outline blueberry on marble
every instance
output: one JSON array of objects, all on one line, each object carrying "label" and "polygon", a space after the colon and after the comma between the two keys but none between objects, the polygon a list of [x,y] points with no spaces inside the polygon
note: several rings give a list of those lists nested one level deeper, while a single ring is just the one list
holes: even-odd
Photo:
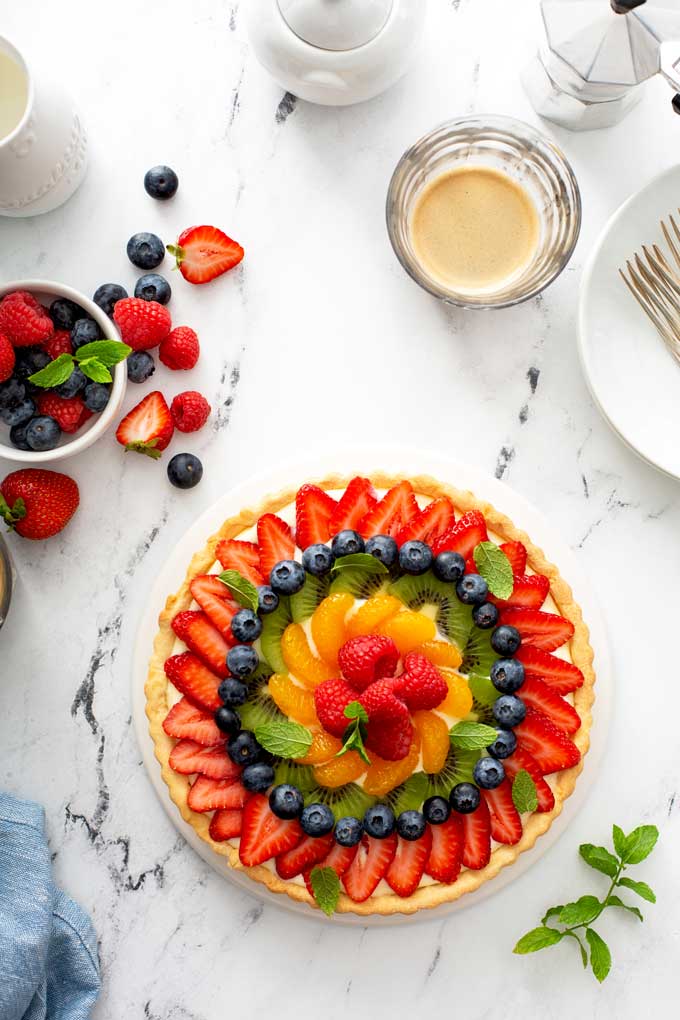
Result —
[{"label": "blueberry on marble", "polygon": [[119,284],[111,283],[106,283],[99,286],[94,293],[93,298],[94,303],[98,305],[105,314],[111,318],[113,315],[114,306],[118,301],[128,297],[128,293],[126,289]]},{"label": "blueberry on marble", "polygon": [[395,831],[396,821],[394,813],[388,805],[378,803],[368,808],[365,813],[363,821],[365,832],[373,838],[382,839],[392,834]]},{"label": "blueberry on marble", "polygon": [[227,751],[228,755],[233,762],[245,766],[254,764],[262,758],[263,753],[263,749],[256,739],[253,733],[247,730],[242,730],[230,738],[227,743]]},{"label": "blueberry on marble", "polygon": [[62,434],[62,430],[56,420],[50,416],[38,416],[31,419],[26,426],[25,438],[30,449],[36,452],[42,452],[54,449],[58,444]]},{"label": "blueberry on marble", "polygon": [[291,784],[279,784],[272,789],[269,798],[269,805],[273,813],[279,818],[288,820],[298,818],[302,812],[304,805],[304,799],[299,789]]},{"label": "blueberry on marble", "polygon": [[474,607],[472,615],[474,624],[481,629],[485,630],[493,628],[498,623],[499,612],[496,606],[488,601]]},{"label": "blueberry on marble", "polygon": [[273,612],[278,608],[279,602],[279,597],[269,585],[262,585],[257,588],[258,600],[258,610],[260,614],[267,615]]},{"label": "blueberry on marble", "polygon": [[313,803],[306,806],[303,810],[300,816],[300,825],[306,835],[313,837],[321,837],[331,832],[334,826],[335,821],[333,813],[327,805],[320,803]]},{"label": "blueberry on marble", "polygon": [[239,679],[245,679],[251,676],[255,671],[259,663],[257,652],[250,645],[240,644],[229,649],[226,658],[226,665],[231,675]]},{"label": "blueberry on marble", "polygon": [[218,694],[224,705],[230,708],[236,708],[241,706],[247,700],[248,692],[246,685],[239,680],[233,677],[229,677],[221,681],[218,690]]},{"label": "blueberry on marble", "polygon": [[327,545],[320,543],[316,543],[307,547],[302,554],[302,564],[305,570],[310,574],[318,577],[326,575],[330,570],[333,565],[335,558],[334,554]]},{"label": "blueberry on marble", "polygon": [[492,757],[500,759],[504,759],[513,754],[517,746],[517,739],[512,729],[500,729],[495,740],[486,748]]},{"label": "blueberry on marble", "polygon": [[360,553],[365,551],[365,543],[363,537],[356,531],[349,529],[345,529],[334,536],[331,545],[332,552],[335,557],[340,557]]},{"label": "blueberry on marble", "polygon": [[397,818],[396,825],[397,831],[400,837],[408,841],[414,841],[420,839],[424,834],[426,827],[426,821],[424,815],[420,811],[414,810],[407,810],[402,812]]},{"label": "blueberry on marble", "polygon": [[134,351],[127,357],[127,374],[129,381],[138,384],[145,382],[155,371],[155,362],[151,354],[147,351]]},{"label": "blueberry on marble", "polygon": [[368,539],[365,544],[365,551],[376,558],[388,568],[394,566],[398,558],[398,545],[393,537],[386,535],[377,535]]},{"label": "blueberry on marble", "polygon": [[352,847],[358,844],[363,834],[363,826],[361,821],[357,818],[353,816],[346,816],[341,818],[336,822],[334,834],[336,842],[343,847]]},{"label": "blueberry on marble", "polygon": [[236,613],[232,619],[231,624],[231,628],[233,635],[237,641],[244,643],[252,643],[259,637],[262,631],[262,624],[258,616],[251,609],[243,608]]},{"label": "blueberry on marble", "polygon": [[148,195],[156,200],[166,201],[174,196],[178,188],[179,180],[177,174],[168,165],[156,165],[148,170],[144,177],[144,187]]},{"label": "blueberry on marble", "polygon": [[439,580],[450,583],[457,583],[463,576],[465,572],[465,561],[461,554],[453,551],[445,551],[440,553],[435,557],[433,565],[433,571],[435,575]]},{"label": "blueberry on marble", "polygon": [[505,770],[500,760],[490,756],[486,756],[479,759],[475,764],[473,770],[473,777],[477,785],[483,789],[494,789],[498,787],[505,777]]},{"label": "blueberry on marble", "polygon": [[82,318],[77,321],[71,331],[71,342],[74,351],[85,345],[102,339],[102,333],[100,328],[96,322],[90,318]]},{"label": "blueberry on marble", "polygon": [[488,595],[488,586],[484,578],[477,574],[466,574],[457,584],[456,589],[456,593],[460,601],[468,605],[480,605],[485,601]]},{"label": "blueberry on marble", "polygon": [[139,268],[146,270],[154,269],[164,260],[165,250],[162,240],[155,234],[148,232],[138,232],[130,237],[127,243],[127,255],[131,262]]},{"label": "blueberry on marble", "polygon": [[248,792],[257,793],[263,793],[273,784],[275,776],[272,766],[263,762],[259,762],[245,767],[240,777],[242,784]]},{"label": "blueberry on marble", "polygon": [[492,665],[490,671],[490,678],[495,688],[502,694],[514,694],[520,689],[524,682],[525,676],[525,672],[523,664],[515,659],[498,659]]},{"label": "blueberry on marble", "polygon": [[222,705],[214,712],[214,720],[216,724],[221,731],[230,735],[237,734],[241,728],[241,724],[240,715],[227,705]]},{"label": "blueberry on marble", "polygon": [[65,382],[55,387],[55,392],[64,399],[69,399],[73,397],[86,387],[89,380],[84,374],[78,366],[74,366],[70,376]]},{"label": "blueberry on marble", "polygon": [[179,453],[174,455],[168,463],[167,468],[168,478],[172,485],[183,490],[194,488],[200,482],[203,474],[203,467],[199,458],[189,453]]},{"label": "blueberry on marble", "polygon": [[501,727],[510,728],[520,724],[524,719],[526,715],[526,707],[524,703],[520,698],[513,694],[504,694],[495,701],[492,707],[492,712],[495,720]]},{"label": "blueberry on marble", "polygon": [[270,586],[277,595],[291,595],[301,590],[305,582],[305,570],[301,563],[293,560],[283,560],[274,565],[270,573]]},{"label": "blueberry on marble", "polygon": [[427,822],[436,825],[442,824],[447,821],[450,815],[451,809],[449,802],[442,796],[435,795],[427,799],[423,805],[423,813]]},{"label": "blueberry on marble", "polygon": [[452,809],[461,814],[468,814],[473,812],[478,808],[481,797],[478,787],[472,783],[466,782],[455,785],[451,791],[449,798],[449,802]]},{"label": "blueberry on marble", "polygon": [[154,301],[165,306],[170,301],[171,295],[171,288],[169,283],[163,276],[153,273],[142,275],[137,281],[134,291],[134,296],[142,299],[146,301]]},{"label": "blueberry on marble", "polygon": [[74,302],[66,298],[57,298],[51,304],[49,310],[50,317],[56,330],[65,330],[70,331],[77,320],[86,314],[82,308]]}]

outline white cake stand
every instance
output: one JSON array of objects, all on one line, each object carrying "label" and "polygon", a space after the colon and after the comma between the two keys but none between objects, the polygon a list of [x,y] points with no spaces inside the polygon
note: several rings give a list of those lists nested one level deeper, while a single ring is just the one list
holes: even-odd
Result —
[{"label": "white cake stand", "polygon": [[613,690],[607,634],[594,593],[574,554],[539,512],[507,486],[478,469],[449,458],[423,452],[388,447],[348,449],[277,468],[253,478],[229,491],[200,517],[172,551],[149,596],[146,612],[140,621],[132,668],[132,703],[134,723],[143,760],[153,786],[172,823],[191,846],[215,871],[257,898],[319,922],[325,916],[268,889],[229,867],[225,858],[214,853],[182,818],[169,796],[155,756],[145,713],[144,686],[159,614],[168,595],[180,587],[192,556],[228,517],[251,505],[257,505],[267,493],[283,490],[330,473],[367,474],[379,470],[387,472],[430,475],[461,489],[469,489],[495,506],[529,534],[570,584],[591,634],[597,676],[596,699],[590,749],[576,787],[560,815],[532,849],[520,855],[517,861],[475,892],[449,904],[411,916],[369,919],[349,914],[334,915],[328,923],[356,925],[398,924],[441,917],[449,912],[479,903],[523,874],[560,837],[583,804],[596,777],[605,746],[613,697]]}]

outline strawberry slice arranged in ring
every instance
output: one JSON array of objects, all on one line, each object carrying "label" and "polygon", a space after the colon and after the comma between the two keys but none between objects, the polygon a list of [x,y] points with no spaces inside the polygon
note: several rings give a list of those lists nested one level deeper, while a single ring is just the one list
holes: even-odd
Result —
[{"label": "strawberry slice arranged in ring", "polygon": [[377,498],[372,484],[369,479],[357,476],[350,481],[345,492],[338,502],[331,516],[329,523],[330,536],[334,536],[344,529],[356,530],[362,519],[377,504]]}]

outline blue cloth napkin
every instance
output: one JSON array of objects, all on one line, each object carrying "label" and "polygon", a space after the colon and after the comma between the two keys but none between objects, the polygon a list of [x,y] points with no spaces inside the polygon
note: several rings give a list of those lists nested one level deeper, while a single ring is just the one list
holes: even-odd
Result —
[{"label": "blue cloth napkin", "polygon": [[88,1020],[100,986],[96,935],[89,918],[82,909],[53,884],[43,809],[38,804],[19,800],[0,792],[0,1020]]}]

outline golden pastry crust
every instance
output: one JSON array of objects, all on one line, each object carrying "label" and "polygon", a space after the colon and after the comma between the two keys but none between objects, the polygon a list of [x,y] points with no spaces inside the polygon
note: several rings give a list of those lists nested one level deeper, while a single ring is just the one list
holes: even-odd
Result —
[{"label": "golden pastry crust", "polygon": [[[464,870],[453,885],[438,883],[420,886],[412,896],[404,899],[392,893],[374,895],[363,903],[356,903],[341,892],[337,912],[364,915],[410,914],[451,902],[477,889],[515,861],[520,854],[530,849],[561,812],[564,802],[573,791],[589,745],[595,677],[589,633],[569,586],[539,548],[504,515],[469,491],[462,491],[428,476],[387,475],[376,471],[369,477],[376,488],[387,489],[408,477],[416,494],[434,499],[446,495],[460,512],[476,509],[482,512],[490,529],[507,541],[519,540],[526,546],[530,568],[550,579],[550,593],[562,615],[573,623],[575,630],[570,645],[572,661],[584,674],[584,685],[574,693],[574,705],[582,720],[581,728],[573,738],[581,753],[581,761],[574,768],[555,774],[553,786],[555,805],[551,812],[533,814],[525,821],[523,836],[517,845],[496,847],[487,866],[480,871]],[[245,868],[240,862],[237,848],[229,843],[214,842],[209,835],[209,818],[190,809],[187,803],[189,779],[171,770],[168,760],[175,741],[164,733],[162,724],[169,709],[164,663],[172,653],[175,637],[170,624],[176,613],[189,608],[192,600],[189,584],[195,576],[209,571],[216,558],[215,548],[220,540],[234,538],[255,524],[263,513],[275,513],[295,501],[294,489],[269,496],[256,508],[244,510],[227,520],[191,560],[185,580],[178,592],[168,598],[160,617],[145,689],[150,732],[165,783],[183,818],[215,852],[225,857],[234,869],[247,872],[250,878],[265,885],[269,890],[317,907],[305,886],[280,879],[276,872],[264,866]],[[326,490],[344,490],[350,479],[344,476],[330,475],[315,483]]]}]

